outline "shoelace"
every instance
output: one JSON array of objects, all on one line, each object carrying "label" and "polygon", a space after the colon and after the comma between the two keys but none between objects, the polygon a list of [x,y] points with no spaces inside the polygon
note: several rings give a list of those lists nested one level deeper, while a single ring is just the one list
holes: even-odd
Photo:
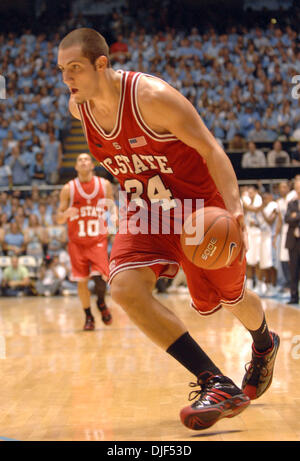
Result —
[{"label": "shoelace", "polygon": [[267,367],[265,366],[264,357],[259,357],[255,355],[254,355],[251,361],[245,364],[245,371],[249,373],[250,373],[251,369],[253,370],[252,372],[251,381],[258,383],[261,373],[263,377],[266,377],[268,373]]},{"label": "shoelace", "polygon": [[[215,384],[214,381],[210,381],[206,383],[202,384],[197,381],[196,383],[194,382],[190,382],[189,385],[191,387],[196,387],[200,386],[200,389],[198,390],[191,391],[189,394],[188,400],[190,401],[195,400],[199,395],[199,399],[200,401],[204,394],[212,388],[213,388]],[[218,394],[217,389],[214,389],[214,393]]]}]

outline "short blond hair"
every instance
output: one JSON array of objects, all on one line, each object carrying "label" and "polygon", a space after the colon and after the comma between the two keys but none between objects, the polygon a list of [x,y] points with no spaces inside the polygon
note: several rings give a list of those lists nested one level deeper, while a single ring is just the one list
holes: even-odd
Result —
[{"label": "short blond hair", "polygon": [[110,67],[109,52],[109,48],[107,43],[104,37],[100,33],[93,29],[89,28],[79,28],[73,30],[64,37],[59,44],[59,48],[64,49],[74,46],[79,45],[81,48],[83,56],[89,59],[90,63],[94,65],[98,57],[102,56],[106,56],[108,63],[108,67]]}]

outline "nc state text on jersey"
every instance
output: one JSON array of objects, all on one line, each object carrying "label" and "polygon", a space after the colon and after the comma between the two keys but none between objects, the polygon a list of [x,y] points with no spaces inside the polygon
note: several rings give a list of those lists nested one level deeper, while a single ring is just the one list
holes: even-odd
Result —
[{"label": "nc state text on jersey", "polygon": [[173,173],[172,169],[168,164],[168,160],[166,156],[160,155],[148,155],[134,154],[130,157],[126,155],[119,154],[112,157],[106,157],[103,161],[99,162],[104,168],[111,172],[114,176],[118,176],[120,174],[126,174],[130,173],[135,174],[139,174],[151,170],[157,170],[162,173],[169,174]]}]

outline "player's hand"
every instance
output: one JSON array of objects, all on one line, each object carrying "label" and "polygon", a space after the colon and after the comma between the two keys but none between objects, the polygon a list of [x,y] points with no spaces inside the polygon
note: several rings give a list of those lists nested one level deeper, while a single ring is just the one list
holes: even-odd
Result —
[{"label": "player's hand", "polygon": [[72,218],[78,215],[79,211],[77,208],[73,207],[68,207],[70,208],[66,208],[68,209],[64,211],[64,216],[68,219]]},{"label": "player's hand", "polygon": [[248,242],[248,236],[246,227],[244,219],[244,215],[240,213],[234,215],[240,227],[243,242],[239,258],[240,265],[241,264],[249,247]]}]

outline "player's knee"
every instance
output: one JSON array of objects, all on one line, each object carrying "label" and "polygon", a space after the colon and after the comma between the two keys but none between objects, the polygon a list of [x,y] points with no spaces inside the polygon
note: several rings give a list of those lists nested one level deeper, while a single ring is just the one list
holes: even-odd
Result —
[{"label": "player's knee", "polygon": [[111,296],[114,301],[120,305],[124,307],[133,303],[136,296],[134,294],[134,290],[130,283],[126,283],[126,281],[121,278],[116,279],[116,278],[112,280],[111,287]]},{"label": "player's knee", "polygon": [[133,271],[125,271],[116,275],[113,279],[111,283],[111,295],[113,300],[120,305],[125,308],[134,308],[135,305],[140,305],[142,299],[150,295],[151,295],[151,291],[145,281],[138,279],[134,276]]}]

